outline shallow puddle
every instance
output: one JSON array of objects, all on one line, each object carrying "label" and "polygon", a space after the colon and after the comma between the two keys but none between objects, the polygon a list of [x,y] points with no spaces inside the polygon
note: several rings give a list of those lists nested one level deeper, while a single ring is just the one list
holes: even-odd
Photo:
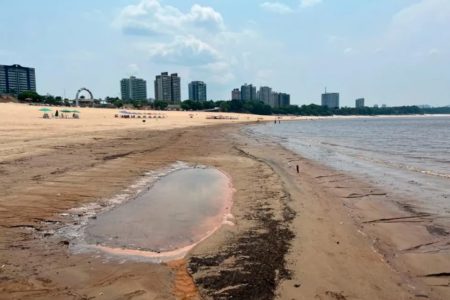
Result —
[{"label": "shallow puddle", "polygon": [[223,173],[216,169],[208,168],[190,168],[175,171],[157,181],[150,187],[135,198],[111,210],[98,215],[96,219],[90,220],[85,230],[85,240],[88,244],[95,245],[97,248],[113,254],[152,256],[145,252],[151,252],[155,254],[173,252],[173,254],[186,252],[194,245],[212,234],[223,222],[225,217],[230,211],[232,192],[230,179]]}]

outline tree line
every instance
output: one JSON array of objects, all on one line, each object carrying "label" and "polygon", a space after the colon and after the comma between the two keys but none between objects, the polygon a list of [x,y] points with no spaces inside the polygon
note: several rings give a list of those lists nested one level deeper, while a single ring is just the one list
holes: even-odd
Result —
[{"label": "tree line", "polygon": [[274,108],[259,101],[242,101],[238,100],[226,101],[213,101],[199,102],[189,100],[182,102],[181,107],[185,110],[207,110],[213,108],[218,108],[221,112],[249,113],[261,115],[270,115],[274,114],[281,115],[311,116],[356,115],[370,116],[375,115],[403,115],[426,114],[450,114],[450,107],[425,108],[421,108],[417,106],[379,107],[367,107],[357,108],[345,107],[334,109],[319,105],[314,104],[304,105],[291,105],[286,107]]},{"label": "tree line", "polygon": [[[345,107],[334,109],[314,104],[304,105],[291,105],[286,107],[274,108],[260,101],[244,101],[236,100],[226,101],[222,100],[216,101],[198,101],[186,100],[181,102],[181,109],[189,111],[197,111],[217,109],[222,112],[247,113],[262,115],[270,115],[274,114],[281,115],[312,116],[353,115],[361,115],[365,116],[380,115],[402,115],[425,114],[450,114],[450,106],[431,108],[421,108],[417,106],[381,107],[367,107],[357,108]],[[155,100],[154,102],[150,103],[146,101],[135,101],[125,102],[116,97],[106,97],[105,101],[109,104],[115,107],[120,108],[126,105],[130,105],[138,109],[146,107],[150,107],[160,110],[166,110],[169,104],[164,101]],[[58,96],[53,96],[49,95],[43,96],[35,92],[24,92],[18,95],[18,99],[22,101],[29,101],[54,105],[70,105],[69,100]]]}]

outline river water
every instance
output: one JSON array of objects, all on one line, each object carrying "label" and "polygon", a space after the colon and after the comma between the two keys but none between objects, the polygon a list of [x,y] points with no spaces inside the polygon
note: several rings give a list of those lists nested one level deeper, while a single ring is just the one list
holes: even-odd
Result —
[{"label": "river water", "polygon": [[275,139],[287,148],[305,157],[316,161],[335,169],[352,173],[386,189],[404,196],[411,197],[422,210],[432,213],[441,214],[450,214],[450,116],[438,116],[434,117],[378,117],[351,119],[327,119],[291,122],[283,121],[279,124],[268,124],[252,126],[248,130],[252,135],[268,136]]}]

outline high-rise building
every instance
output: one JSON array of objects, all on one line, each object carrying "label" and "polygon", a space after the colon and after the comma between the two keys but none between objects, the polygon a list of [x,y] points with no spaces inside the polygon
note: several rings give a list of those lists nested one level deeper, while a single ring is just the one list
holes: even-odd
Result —
[{"label": "high-rise building", "polygon": [[365,106],[365,99],[363,98],[358,98],[360,99],[356,99],[355,102],[355,107],[358,108],[364,108]]},{"label": "high-rise building", "polygon": [[273,108],[275,108],[286,107],[290,105],[290,95],[286,93],[271,92],[270,102],[267,104],[269,105]]},{"label": "high-rise building", "polygon": [[121,89],[121,97],[122,101],[126,102],[133,101],[147,101],[147,84],[145,80],[132,76],[128,79],[129,78],[122,79],[120,83]]},{"label": "high-rise building", "polygon": [[259,92],[259,100],[263,102],[265,104],[269,105],[271,104],[272,92],[272,88],[265,86],[264,87],[260,87]]},{"label": "high-rise building", "polygon": [[241,100],[241,92],[238,88],[234,88],[236,89],[233,89],[231,95],[232,93],[231,99],[234,100]]},{"label": "high-rise building", "polygon": [[278,108],[279,106],[280,101],[279,100],[280,93],[276,92],[272,92],[270,98],[270,100],[269,105],[273,108]]},{"label": "high-rise building", "polygon": [[196,101],[206,101],[207,99],[207,85],[202,81],[192,81],[189,85],[189,100]]},{"label": "high-rise building", "polygon": [[27,91],[31,91],[36,92],[36,86],[35,69],[33,68],[21,67],[23,66],[17,65],[0,65],[0,94],[8,94],[17,95],[23,92]]},{"label": "high-rise building", "polygon": [[290,95],[286,93],[280,93],[279,96],[279,107],[285,107],[290,106]]},{"label": "high-rise building", "polygon": [[167,72],[164,72],[160,74],[162,75],[157,75],[155,80],[154,82],[155,88],[154,86],[155,94],[155,100],[159,100],[163,101],[170,102],[172,98],[171,89],[171,79]]},{"label": "high-rise building", "polygon": [[321,102],[322,106],[325,106],[329,108],[334,109],[339,108],[339,93],[327,93],[325,92],[322,96]]},{"label": "high-rise building", "polygon": [[181,100],[181,80],[177,73],[172,74],[169,76],[168,72],[164,72],[160,74],[162,75],[157,75],[154,82],[155,90],[155,100],[165,101],[171,104],[179,104]]},{"label": "high-rise building", "polygon": [[244,84],[246,85],[241,86],[241,100],[246,101],[252,101],[257,100],[257,98],[256,87],[251,84],[250,85]]},{"label": "high-rise building", "polygon": [[177,73],[173,73],[172,75],[171,73],[171,84],[172,104],[179,104],[181,101],[181,79],[178,75]]}]

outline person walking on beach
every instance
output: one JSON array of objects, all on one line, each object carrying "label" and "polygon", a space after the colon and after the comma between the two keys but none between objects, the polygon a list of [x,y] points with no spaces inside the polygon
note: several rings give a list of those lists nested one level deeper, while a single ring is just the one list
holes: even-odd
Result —
[{"label": "person walking on beach", "polygon": [[299,175],[299,165],[296,165],[296,170]]},{"label": "person walking on beach", "polygon": [[59,114],[59,112],[60,111],[56,110],[55,115],[56,118],[58,118]]}]

